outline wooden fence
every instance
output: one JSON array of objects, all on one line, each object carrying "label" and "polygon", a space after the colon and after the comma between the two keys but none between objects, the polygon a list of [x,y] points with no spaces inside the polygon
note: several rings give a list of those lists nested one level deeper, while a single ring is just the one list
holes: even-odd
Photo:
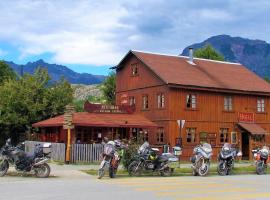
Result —
[{"label": "wooden fence", "polygon": [[[50,143],[52,144],[52,148],[51,159],[55,161],[65,161],[65,153],[66,145],[63,143]],[[25,141],[25,151],[28,152],[33,152],[34,148],[36,144],[43,144],[47,142],[30,141]]]},{"label": "wooden fence", "polygon": [[[71,151],[71,162],[74,163],[80,163],[78,162],[85,163],[96,162],[100,160],[100,156],[103,151],[103,145],[101,144],[72,144]],[[66,145],[63,143],[51,143],[52,145],[52,151],[51,156],[52,160],[57,161],[65,161],[65,155]],[[33,150],[36,144],[42,144],[45,142],[31,141],[25,141],[25,151],[28,152],[33,152]]]}]

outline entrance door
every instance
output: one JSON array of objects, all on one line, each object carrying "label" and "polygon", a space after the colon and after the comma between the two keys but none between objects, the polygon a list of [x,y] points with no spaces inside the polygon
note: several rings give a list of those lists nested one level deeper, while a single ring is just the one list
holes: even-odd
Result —
[{"label": "entrance door", "polygon": [[243,154],[242,159],[245,160],[249,160],[249,152],[250,154],[249,149],[249,133],[247,132],[242,132],[242,152]]}]

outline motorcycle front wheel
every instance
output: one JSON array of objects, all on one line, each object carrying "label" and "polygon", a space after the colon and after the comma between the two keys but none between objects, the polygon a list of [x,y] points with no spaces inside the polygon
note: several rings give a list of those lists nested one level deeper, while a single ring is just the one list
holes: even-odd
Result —
[{"label": "motorcycle front wheel", "polygon": [[258,161],[257,165],[256,166],[256,172],[259,176],[260,175],[264,174],[264,162],[262,161]]},{"label": "motorcycle front wheel", "polygon": [[223,176],[227,175],[228,172],[226,171],[228,171],[226,165],[225,167],[225,163],[223,162],[219,162],[217,167],[217,171],[219,175]]},{"label": "motorcycle front wheel", "polygon": [[41,178],[48,178],[50,174],[51,168],[50,170],[50,166],[46,163],[44,163],[44,164],[36,166],[34,169],[36,177]]},{"label": "motorcycle front wheel", "polygon": [[141,167],[140,165],[139,167],[140,163],[139,161],[133,161],[128,167],[128,172],[130,176],[140,176],[142,171]]},{"label": "motorcycle front wheel", "polygon": [[161,172],[160,170],[160,175],[166,177],[171,175],[172,173],[170,168],[168,167],[164,168]]},{"label": "motorcycle front wheel", "polygon": [[205,163],[201,165],[198,170],[198,174],[201,176],[206,176],[207,175],[209,171],[210,165],[209,163]]},{"label": "motorcycle front wheel", "polygon": [[1,177],[5,176],[9,168],[9,164],[7,160],[5,160],[1,163],[0,168],[0,177]]}]

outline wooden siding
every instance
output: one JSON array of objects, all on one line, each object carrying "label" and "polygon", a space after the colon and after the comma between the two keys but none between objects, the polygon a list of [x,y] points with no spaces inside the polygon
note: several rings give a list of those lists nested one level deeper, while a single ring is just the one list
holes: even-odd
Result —
[{"label": "wooden siding", "polygon": [[[153,74],[149,68],[148,68],[140,61],[134,56],[126,63],[126,66],[119,70],[117,70],[116,83],[116,93],[141,88],[151,87],[164,84],[157,76],[153,75]],[[132,73],[132,69],[131,65],[137,63],[138,63],[138,75],[133,76]]]}]

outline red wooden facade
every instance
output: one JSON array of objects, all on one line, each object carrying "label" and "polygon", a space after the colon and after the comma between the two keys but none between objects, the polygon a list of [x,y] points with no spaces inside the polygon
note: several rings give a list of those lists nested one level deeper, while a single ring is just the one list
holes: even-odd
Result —
[{"label": "red wooden facade", "polygon": [[[270,138],[268,134],[270,130],[270,85],[248,70],[240,64],[236,64],[198,59],[194,59],[194,63],[189,63],[188,58],[179,56],[169,56],[142,52],[130,51],[119,64],[116,68],[117,73],[116,80],[116,101],[118,105],[125,104],[134,105],[136,114],[143,115],[158,125],[158,128],[149,134],[149,142],[155,145],[168,144],[172,146],[176,145],[178,137],[182,141],[183,153],[183,158],[188,159],[192,153],[194,146],[205,141],[210,142],[214,150],[214,157],[216,156],[221,146],[226,142],[232,143],[237,147],[243,151],[243,157],[251,159],[251,149],[264,144],[270,144]],[[177,120],[186,120],[182,129],[178,125]]]}]

